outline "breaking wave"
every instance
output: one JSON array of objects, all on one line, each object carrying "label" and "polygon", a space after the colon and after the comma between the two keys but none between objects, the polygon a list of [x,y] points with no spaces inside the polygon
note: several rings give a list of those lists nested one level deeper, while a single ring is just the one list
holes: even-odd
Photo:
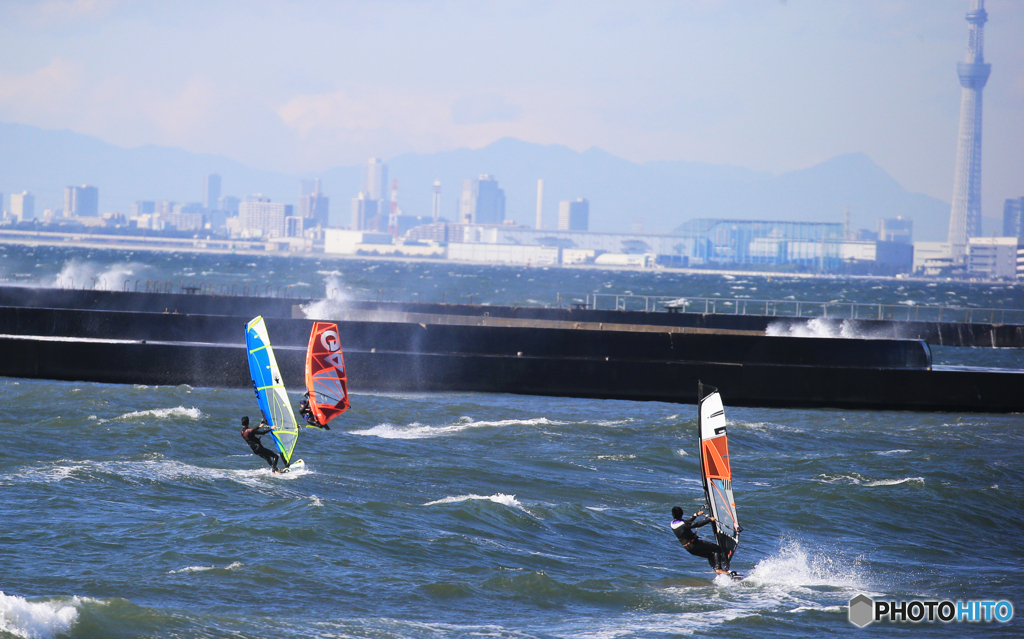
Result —
[{"label": "breaking wave", "polygon": [[186,408],[182,406],[172,408],[152,409],[127,413],[119,416],[117,419],[130,419],[146,417],[152,417],[160,419],[184,417],[196,420],[200,419],[203,415],[199,408],[193,407]]},{"label": "breaking wave", "polygon": [[414,422],[404,427],[396,426],[389,424],[381,424],[366,430],[350,431],[352,435],[372,436],[388,439],[421,439],[439,437],[454,434],[468,429],[486,427],[528,426],[547,425],[558,425],[563,423],[542,418],[487,421],[474,421],[468,417],[461,417],[456,423],[440,426],[427,426]]},{"label": "breaking wave", "polygon": [[487,496],[472,494],[468,495],[450,496],[423,504],[423,506],[428,506],[455,503],[459,503],[470,500],[485,500],[522,510],[526,510],[514,495],[509,495],[502,493],[498,493],[493,495]]},{"label": "breaking wave", "polygon": [[80,599],[76,597],[72,598],[69,603],[54,600],[39,602],[31,602],[24,598],[6,594],[0,590],[0,632],[7,633],[27,639],[47,639],[62,634],[67,634],[78,619],[78,611],[76,606],[80,604]]}]

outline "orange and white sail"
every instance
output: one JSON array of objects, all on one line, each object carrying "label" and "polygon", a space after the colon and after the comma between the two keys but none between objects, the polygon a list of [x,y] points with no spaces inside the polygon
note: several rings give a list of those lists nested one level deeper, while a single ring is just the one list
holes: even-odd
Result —
[{"label": "orange and white sail", "polygon": [[710,514],[715,518],[714,527],[718,544],[726,553],[726,559],[730,560],[738,544],[741,528],[738,522],[734,495],[723,402],[717,389],[708,385],[698,384],[698,431],[700,442],[702,481]]},{"label": "orange and white sail", "polygon": [[323,322],[314,322],[307,350],[305,377],[310,409],[320,425],[324,425],[348,409],[350,404],[347,389],[347,378],[337,325],[333,323]]}]

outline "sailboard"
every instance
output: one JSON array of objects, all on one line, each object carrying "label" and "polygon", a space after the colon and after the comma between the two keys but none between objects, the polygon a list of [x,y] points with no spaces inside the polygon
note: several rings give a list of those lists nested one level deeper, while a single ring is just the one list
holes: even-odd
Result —
[{"label": "sailboard", "polygon": [[708,511],[715,519],[713,525],[717,542],[724,554],[724,569],[728,571],[728,565],[739,543],[739,535],[742,529],[738,522],[735,500],[732,485],[732,479],[723,402],[717,388],[698,382],[698,434],[700,443],[701,473]]},{"label": "sailboard", "polygon": [[274,428],[269,434],[284,460],[286,466],[292,464],[292,455],[298,438],[298,426],[284,386],[265,323],[264,318],[258,316],[246,324],[246,341],[249,367],[257,400],[265,421]]},{"label": "sailboard", "polygon": [[305,464],[302,459],[298,459],[285,468],[281,470],[281,473],[287,473],[294,472],[300,470],[305,470]]},{"label": "sailboard", "polygon": [[347,378],[337,325],[333,323],[323,322],[314,322],[311,332],[306,357],[305,381],[310,409],[318,425],[324,425],[347,410],[350,405],[347,389]]}]

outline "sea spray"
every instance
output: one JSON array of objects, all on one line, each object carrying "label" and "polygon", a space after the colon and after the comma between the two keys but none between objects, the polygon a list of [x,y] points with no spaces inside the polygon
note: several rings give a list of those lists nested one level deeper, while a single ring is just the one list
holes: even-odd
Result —
[{"label": "sea spray", "polygon": [[132,277],[146,268],[143,264],[133,262],[127,263],[115,263],[104,264],[91,261],[83,261],[76,258],[65,261],[63,268],[52,280],[51,286],[59,288],[117,291],[123,290],[127,287],[132,288],[128,283]]}]

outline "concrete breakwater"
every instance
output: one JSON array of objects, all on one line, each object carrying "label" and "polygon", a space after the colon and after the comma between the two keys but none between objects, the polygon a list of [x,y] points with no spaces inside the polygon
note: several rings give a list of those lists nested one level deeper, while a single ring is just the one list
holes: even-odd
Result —
[{"label": "concrete breakwater", "polygon": [[[1024,373],[959,370],[932,370],[928,345],[918,340],[769,337],[751,332],[684,331],[678,327],[661,330],[609,330],[581,322],[580,328],[551,325],[552,320],[486,325],[402,321],[338,320],[352,391],[472,391],[693,403],[697,379],[728,390],[730,404],[754,406],[814,406],[1004,412],[1024,410],[1024,399],[1019,392]],[[292,318],[294,301],[257,298],[234,300],[233,308],[204,308],[222,313],[182,313],[188,304],[210,304],[203,296],[140,299],[139,294],[104,293],[99,306],[130,308],[169,306],[167,312],[70,308],[90,301],[64,299],[65,308],[0,306],[0,375],[114,383],[181,384],[246,388],[251,386],[244,352],[243,326],[255,314],[264,314],[286,380],[293,390],[299,389],[311,320]],[[417,319],[445,316],[420,312]],[[100,294],[78,290],[76,296]]]},{"label": "concrete breakwater", "polygon": [[[979,323],[783,317],[772,316],[601,310],[570,308],[508,307],[453,304],[360,301],[328,301],[335,316],[356,319],[371,319],[390,314],[449,316],[448,323],[500,324],[498,321],[575,323],[622,327],[685,328],[719,331],[740,331],[764,334],[771,327],[777,333],[799,332],[813,322],[819,331],[835,335],[844,332],[870,338],[922,340],[933,345],[983,347],[1024,348],[1024,325]],[[0,306],[62,308],[74,308],[94,310],[161,312],[245,316],[250,308],[257,308],[266,317],[304,317],[297,307],[318,302],[312,299],[102,291],[49,289],[8,286],[0,286]]]}]

